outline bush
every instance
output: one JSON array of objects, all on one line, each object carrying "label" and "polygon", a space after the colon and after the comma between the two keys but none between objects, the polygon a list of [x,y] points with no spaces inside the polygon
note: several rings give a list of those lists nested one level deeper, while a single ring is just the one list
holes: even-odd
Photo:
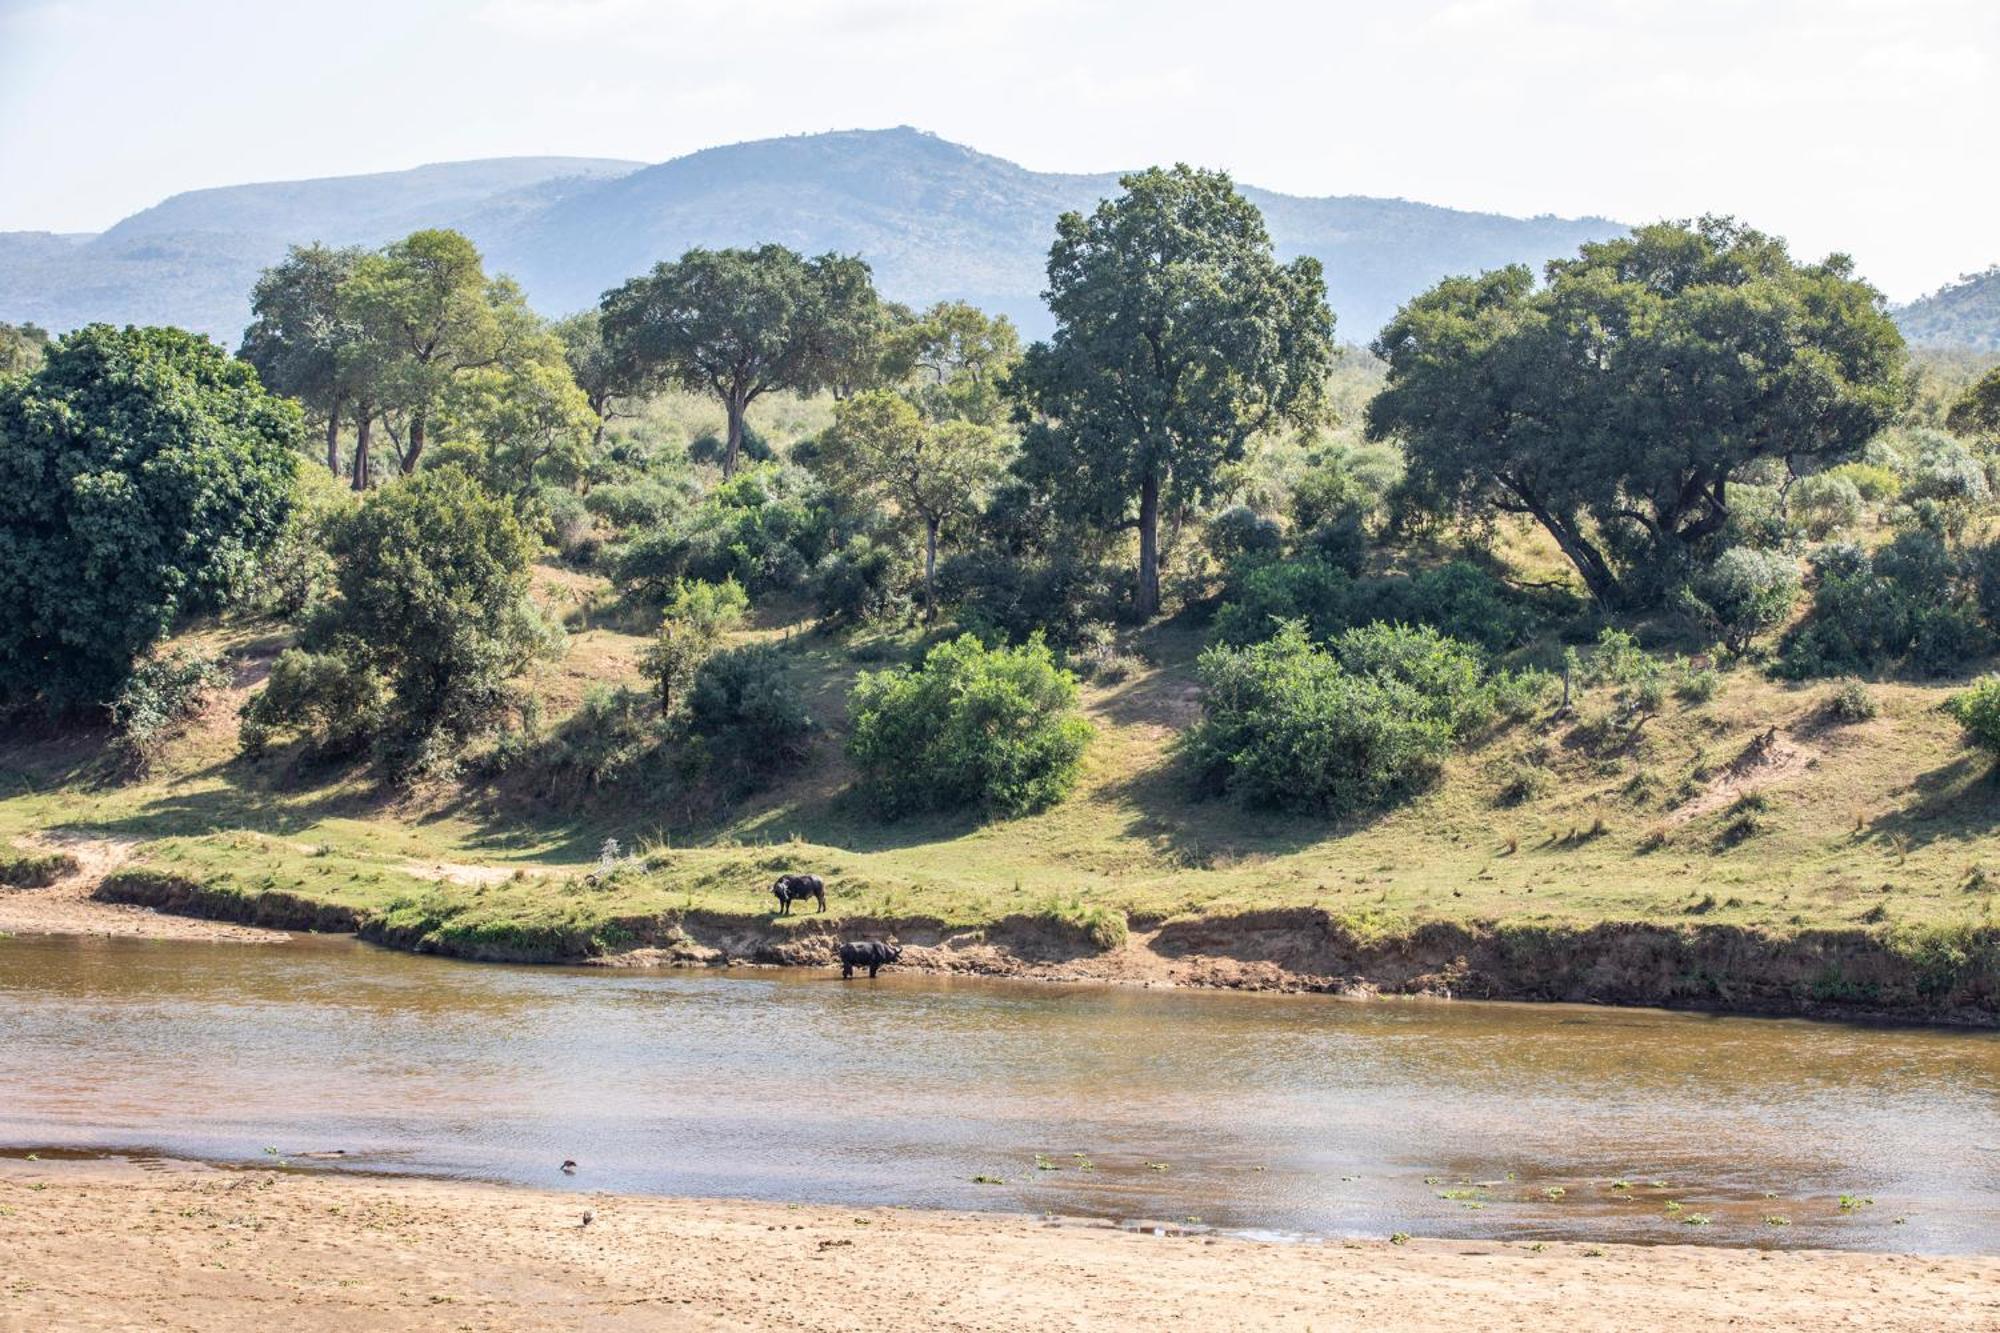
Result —
[{"label": "bush", "polygon": [[387,706],[387,686],[379,672],[345,655],[286,649],[276,661],[264,688],[248,700],[240,712],[239,741],[246,753],[259,754],[276,741],[294,737],[303,740],[307,753],[318,758],[346,757],[360,752],[380,729]]},{"label": "bush", "polygon": [[211,692],[227,683],[229,676],[219,659],[184,649],[177,649],[142,663],[129,675],[111,706],[112,721],[117,733],[117,746],[129,764],[142,768],[150,764],[167,741],[199,712]]},{"label": "bush", "polygon": [[1379,623],[1346,631],[1333,643],[1334,652],[1348,672],[1378,677],[1410,686],[1425,703],[1427,715],[1444,724],[1454,739],[1464,737],[1485,724],[1494,712],[1493,695],[1486,681],[1484,657],[1475,649],[1442,635],[1428,626],[1412,627]]},{"label": "bush", "polygon": [[[726,437],[710,430],[695,438],[687,445],[687,458],[694,463],[719,467],[725,460],[727,452]],[[770,462],[775,456],[773,448],[762,434],[745,424],[740,442],[739,465],[743,459],[755,463]]]},{"label": "bush", "polygon": [[1852,528],[1860,522],[1865,511],[1865,500],[1858,486],[1848,477],[1829,472],[1800,479],[1792,489],[1791,502],[1808,537],[1817,541]]},{"label": "bush", "polygon": [[814,576],[813,601],[821,620],[828,624],[851,624],[906,618],[911,606],[900,572],[906,564],[892,547],[865,535],[851,538],[842,548],[822,562]]},{"label": "bush", "polygon": [[1947,706],[1974,743],[1996,755],[2000,755],[2000,675],[1988,675],[1953,697]]},{"label": "bush", "polygon": [[1845,681],[1829,695],[1823,706],[1823,713],[1831,721],[1838,724],[1853,724],[1873,719],[1879,711],[1877,701],[1863,683],[1857,680]]},{"label": "bush", "polygon": [[1459,560],[1420,573],[1357,580],[1331,561],[1314,553],[1290,560],[1253,562],[1236,570],[1212,632],[1218,641],[1240,647],[1269,637],[1278,622],[1303,618],[1313,638],[1327,642],[1349,627],[1383,622],[1430,626],[1448,636],[1497,652],[1521,642],[1533,618],[1528,608],[1484,570]]},{"label": "bush", "polygon": [[1859,461],[1840,465],[1819,475],[1851,484],[1864,501],[1872,503],[1893,500],[1899,493],[1902,483],[1894,470],[1878,463]]},{"label": "bush", "polygon": [[687,508],[691,500],[684,489],[652,478],[643,478],[630,482],[601,485],[593,488],[583,499],[585,509],[616,529],[649,529],[664,525]]},{"label": "bush", "polygon": [[1312,642],[1302,623],[1286,622],[1273,637],[1245,649],[1213,645],[1200,658],[1203,717],[1180,738],[1179,751],[1201,789],[1229,793],[1248,805],[1339,816],[1385,805],[1432,782],[1452,746],[1454,736],[1438,705],[1412,685],[1389,674],[1358,674]]},{"label": "bush", "polygon": [[1368,540],[1367,519],[1375,507],[1376,497],[1339,462],[1328,462],[1304,474],[1293,488],[1289,512],[1302,549],[1314,552],[1330,564],[1350,574],[1358,574],[1365,558]]},{"label": "bush", "polygon": [[1864,673],[1896,664],[1925,675],[1948,675],[1990,647],[1990,635],[1978,621],[1977,606],[1964,561],[1954,558],[1944,538],[1931,531],[1914,529],[1902,532],[1873,558],[1852,545],[1836,544],[1816,552],[1813,561],[1819,577],[1810,612],[1785,643],[1780,669],[1795,677]]},{"label": "bush", "polygon": [[1779,627],[1789,617],[1798,596],[1801,583],[1795,559],[1779,551],[1735,547],[1727,550],[1698,573],[1684,596],[1689,609],[1720,637],[1726,649],[1735,655],[1745,653],[1758,635]]},{"label": "bush", "polygon": [[584,695],[577,711],[557,728],[545,751],[543,762],[552,794],[571,796],[610,786],[626,778],[644,762],[660,739],[660,731],[641,691],[593,685]]},{"label": "bush", "polygon": [[537,497],[547,520],[550,539],[559,556],[564,560],[576,564],[589,564],[598,546],[592,515],[581,498],[568,489],[549,487],[543,489]]},{"label": "bush", "polygon": [[816,727],[787,671],[781,652],[767,645],[751,645],[715,653],[699,666],[688,694],[688,729],[691,740],[690,767],[718,776],[728,790],[739,793],[760,789],[806,756]]},{"label": "bush", "polygon": [[985,639],[1022,643],[1039,631],[1055,647],[1067,649],[1077,645],[1088,627],[1112,619],[1121,604],[1120,574],[1084,556],[1061,554],[1040,558],[1016,557],[995,549],[957,555],[941,563],[938,578],[941,600],[959,604],[959,625]]},{"label": "bush", "polygon": [[732,577],[751,594],[792,591],[803,585],[810,569],[830,550],[834,534],[832,514],[819,501],[815,482],[800,470],[766,465],[741,471],[663,527],[647,529],[617,550],[611,560],[612,577],[619,584],[648,597],[664,597],[679,578],[690,577],[718,584]]},{"label": "bush", "polygon": [[1240,504],[1223,509],[1210,520],[1206,536],[1207,545],[1218,561],[1227,564],[1245,556],[1275,555],[1282,544],[1282,531],[1276,521],[1258,513],[1249,506]]},{"label": "bush", "polygon": [[859,786],[878,810],[891,819],[919,811],[976,808],[993,815],[1016,816],[1052,806],[1074,788],[1092,729],[1078,712],[1076,678],[1056,665],[1047,644],[1037,636],[1021,647],[988,649],[969,633],[933,649],[918,668],[862,673],[848,699],[853,724],[847,749],[860,771]]},{"label": "bush", "polygon": [[378,489],[332,531],[338,591],[305,628],[298,655],[281,655],[270,684],[244,711],[243,741],[254,750],[280,731],[296,732],[322,753],[346,752],[365,727],[374,732],[393,777],[445,771],[464,740],[489,725],[511,700],[508,682],[534,659],[559,650],[562,631],[543,620],[528,595],[530,562],[540,545],[509,501],[492,495],[457,468],[441,466]]}]

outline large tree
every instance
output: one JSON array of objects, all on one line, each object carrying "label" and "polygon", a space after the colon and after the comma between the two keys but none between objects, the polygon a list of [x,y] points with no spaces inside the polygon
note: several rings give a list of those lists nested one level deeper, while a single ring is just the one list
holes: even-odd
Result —
[{"label": "large tree", "polygon": [[351,304],[349,283],[366,252],[358,247],[334,248],[318,244],[292,247],[284,260],[261,273],[252,294],[252,322],[246,329],[237,355],[255,367],[266,388],[297,399],[324,421],[326,462],[331,473],[340,473],[339,431],[344,409],[355,405],[364,375],[360,325]]},{"label": "large tree", "polygon": [[601,310],[588,310],[557,321],[552,330],[560,342],[574,381],[581,390],[596,421],[592,444],[601,446],[610,422],[623,414],[624,401],[639,395],[645,386],[633,367],[620,361],[603,337]]},{"label": "large tree", "polygon": [[1892,418],[1907,396],[1903,343],[1877,292],[1856,278],[1843,255],[1805,266],[1792,261],[1782,242],[1723,218],[1642,227],[1627,237],[1583,246],[1577,259],[1551,262],[1544,288],[1521,266],[1442,282],[1404,307],[1373,344],[1389,366],[1387,385],[1368,407],[1368,434],[1402,442],[1415,484],[1472,512],[1526,514],[1550,533],[1598,601],[1612,605],[1671,585],[1716,548],[1731,512],[1730,486],[1752,465],[1771,461],[1800,473],[1851,457]]},{"label": "large tree", "polygon": [[1320,264],[1307,256],[1279,265],[1259,211],[1236,191],[1227,175],[1179,166],[1126,176],[1119,198],[1102,202],[1091,215],[1063,214],[1048,263],[1047,301],[1059,324],[1053,338],[1030,347],[1012,381],[1028,426],[1022,470],[1080,518],[1138,530],[1139,560],[1135,611],[1148,616],[1160,608],[1158,531],[1162,505],[1198,502],[1213,490],[1220,467],[1241,457],[1252,434],[1281,418],[1304,419],[1318,407],[1333,358],[1333,326]]},{"label": "large tree", "polygon": [[734,475],[742,443],[745,411],[761,395],[781,388],[809,392],[827,386],[859,387],[856,367],[865,365],[882,325],[880,306],[866,265],[860,259],[829,254],[810,260],[785,247],[771,243],[755,249],[694,250],[604,294],[602,336],[628,374],[719,398],[728,417],[724,476]]},{"label": "large tree", "polygon": [[995,427],[964,419],[930,419],[908,400],[889,390],[870,390],[837,405],[834,425],[820,440],[820,466],[838,486],[887,500],[924,530],[925,618],[933,618],[936,610],[935,576],[940,536],[947,521],[970,508],[1000,470],[1004,445]]},{"label": "large tree", "polygon": [[265,392],[253,370],[204,338],[174,329],[91,326],[56,342],[41,368],[27,376],[0,378],[0,700],[41,700],[55,709],[108,703],[137,660],[186,612],[218,606],[240,587],[287,522],[304,425],[297,405]]},{"label": "large tree", "polygon": [[393,432],[403,473],[413,473],[420,464],[434,421],[456,378],[507,361],[516,343],[542,330],[517,285],[507,278],[488,278],[479,251],[460,232],[424,229],[364,258],[351,282],[352,302],[370,347],[375,382],[380,386],[380,403],[402,426]]}]

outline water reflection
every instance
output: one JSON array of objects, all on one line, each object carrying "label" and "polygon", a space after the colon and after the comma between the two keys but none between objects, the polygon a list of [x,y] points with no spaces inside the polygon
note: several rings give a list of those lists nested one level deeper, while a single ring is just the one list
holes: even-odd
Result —
[{"label": "water reflection", "polygon": [[[143,1147],[228,1159],[339,1148],[355,1166],[515,1180],[559,1187],[1056,1211],[1313,1234],[1389,1232],[1965,1250],[2000,1244],[2000,1039],[1993,1035],[1551,1007],[1343,1002],[1335,999],[1014,985],[886,974],[874,984],[795,974],[636,973],[471,966],[316,939],[280,946],[26,938],[0,941],[0,1144]],[[564,1157],[584,1164],[573,1180],[555,1172]]]}]

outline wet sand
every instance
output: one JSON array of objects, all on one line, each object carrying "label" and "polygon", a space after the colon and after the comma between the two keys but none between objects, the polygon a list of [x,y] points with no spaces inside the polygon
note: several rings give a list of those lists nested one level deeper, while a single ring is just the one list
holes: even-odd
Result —
[{"label": "wet sand", "polygon": [[1116,1329],[1153,1326],[1262,1329],[1625,1328],[1664,1321],[1698,1327],[1978,1329],[2000,1326],[2000,1258],[1929,1258],[1882,1254],[1418,1240],[1293,1245],[1199,1236],[1131,1234],[1100,1225],[1012,1216],[581,1194],[433,1180],[104,1161],[0,1161],[0,1329],[338,1329]]}]

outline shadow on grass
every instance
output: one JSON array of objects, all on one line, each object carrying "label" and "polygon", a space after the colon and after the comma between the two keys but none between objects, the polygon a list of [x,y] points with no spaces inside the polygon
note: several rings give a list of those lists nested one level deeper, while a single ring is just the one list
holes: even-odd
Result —
[{"label": "shadow on grass", "polygon": [[1869,821],[1860,836],[1863,841],[1915,847],[1942,841],[1969,840],[1988,835],[2000,821],[2000,771],[1986,755],[1968,752],[1917,776],[1906,789],[1913,798],[1901,807]]}]

